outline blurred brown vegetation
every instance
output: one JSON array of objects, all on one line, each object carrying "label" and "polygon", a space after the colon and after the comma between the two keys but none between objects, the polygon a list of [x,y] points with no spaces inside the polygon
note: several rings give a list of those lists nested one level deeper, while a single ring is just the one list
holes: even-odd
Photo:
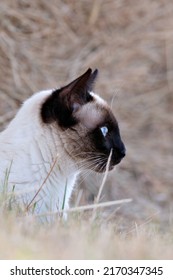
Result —
[{"label": "blurred brown vegetation", "polygon": [[[123,162],[110,174],[103,193],[103,200],[110,200],[128,198],[132,198],[133,202],[111,210],[112,216],[117,219],[122,218],[122,226],[127,222],[142,224],[152,221],[164,227],[171,224],[173,212],[172,206],[173,196],[173,69],[173,2],[164,0],[120,0],[93,0],[82,1],[38,0],[33,1],[21,0],[6,0],[0,2],[0,129],[2,130],[15,114],[22,101],[37,91],[63,85],[90,67],[100,69],[100,74],[95,90],[111,104],[120,125],[121,133],[127,149],[127,155]],[[92,178],[84,180],[80,187],[91,191],[84,191],[85,200],[96,194],[99,187],[100,177],[94,174]]]}]

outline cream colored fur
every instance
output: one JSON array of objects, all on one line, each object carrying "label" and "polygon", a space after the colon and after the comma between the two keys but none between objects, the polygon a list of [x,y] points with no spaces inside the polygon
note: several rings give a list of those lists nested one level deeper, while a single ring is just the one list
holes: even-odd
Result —
[{"label": "cream colored fur", "polygon": [[[62,209],[65,196],[65,203],[64,208],[67,209],[69,204],[69,200],[78,174],[79,174],[79,169],[75,161],[69,155],[66,151],[63,141],[63,132],[58,131],[56,126],[49,124],[43,124],[40,115],[40,110],[41,106],[45,100],[52,92],[52,90],[46,90],[38,93],[34,95],[25,102],[14,119],[12,120],[7,129],[0,133],[0,184],[1,190],[4,184],[6,171],[9,170],[8,191],[12,191],[14,185],[16,197],[20,198],[26,208],[29,204],[31,209],[36,201],[35,213],[42,214],[48,212],[56,212]],[[83,119],[90,127],[91,122],[90,117],[95,122],[91,125],[95,125],[101,117],[101,113],[97,112],[92,108],[93,104],[91,103],[83,106],[76,114],[78,118]],[[100,105],[106,106],[104,101],[94,93],[91,93]],[[86,119],[83,118],[85,114]]]}]

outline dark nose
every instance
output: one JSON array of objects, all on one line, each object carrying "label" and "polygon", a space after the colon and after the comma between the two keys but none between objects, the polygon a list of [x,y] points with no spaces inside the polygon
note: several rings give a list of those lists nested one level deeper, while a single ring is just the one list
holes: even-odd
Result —
[{"label": "dark nose", "polygon": [[117,164],[125,157],[126,153],[126,149],[122,141],[118,146],[116,146],[113,153],[113,157],[115,164]]},{"label": "dark nose", "polygon": [[[121,148],[117,148],[115,149],[117,154],[117,157],[121,159],[125,157],[126,153],[126,151],[125,147]],[[124,145],[123,144],[123,146],[124,146]]]},{"label": "dark nose", "polygon": [[119,154],[122,158],[125,157],[126,153],[126,149],[123,143],[121,144],[123,144],[119,151]]}]

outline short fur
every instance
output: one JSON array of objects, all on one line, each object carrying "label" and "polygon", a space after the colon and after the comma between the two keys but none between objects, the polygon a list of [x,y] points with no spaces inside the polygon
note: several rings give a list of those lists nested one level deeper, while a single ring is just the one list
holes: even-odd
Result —
[{"label": "short fur", "polygon": [[[34,95],[25,102],[15,117],[6,129],[0,135],[0,187],[4,186],[5,175],[9,168],[8,191],[12,191],[13,187],[16,195],[24,204],[26,209],[32,209],[33,205],[36,205],[35,209],[36,213],[42,214],[48,211],[55,212],[63,208],[67,209],[69,204],[69,199],[78,175],[82,170],[89,169],[99,172],[104,172],[109,155],[112,149],[112,155],[110,165],[110,169],[120,162],[125,155],[125,148],[120,136],[118,124],[111,110],[105,101],[100,97],[91,91],[93,87],[98,71],[89,69],[84,74],[66,86],[59,89],[53,90],[42,91]],[[106,135],[103,135],[102,128],[106,129]]]}]

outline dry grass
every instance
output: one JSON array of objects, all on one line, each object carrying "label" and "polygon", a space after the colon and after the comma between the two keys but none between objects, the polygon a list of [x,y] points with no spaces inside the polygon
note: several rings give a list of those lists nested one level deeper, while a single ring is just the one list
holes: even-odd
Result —
[{"label": "dry grass", "polygon": [[[86,220],[79,222],[80,219],[72,219],[65,225],[58,224],[48,229],[44,227],[39,228],[30,220],[31,230],[27,227],[28,220],[16,221],[10,216],[6,221],[1,217],[0,250],[2,257],[11,258],[125,258],[172,258],[172,212],[173,190],[172,186],[173,178],[173,149],[172,145],[173,133],[173,60],[172,56],[173,48],[173,5],[172,1],[158,0],[132,0],[104,0],[65,1],[55,0],[45,1],[8,0],[0,2],[0,128],[3,129],[16,112],[22,101],[36,91],[62,85],[84,71],[89,67],[97,68],[101,71],[96,89],[111,105],[119,121],[122,135],[127,148],[127,156],[119,167],[109,175],[101,195],[101,202],[131,198],[133,202],[103,210],[101,221],[106,218],[106,225],[100,226],[88,225],[87,221],[92,213],[88,213]],[[103,178],[93,173],[93,177],[85,178],[79,183],[81,191],[74,193],[73,205],[76,200],[82,204],[94,201],[98,194],[98,190]],[[109,229],[104,229],[109,222]]]},{"label": "dry grass", "polygon": [[128,231],[118,232],[116,226],[111,223],[106,224],[102,221],[98,220],[93,221],[89,221],[80,215],[71,217],[68,222],[56,221],[58,222],[51,226],[39,226],[37,222],[31,217],[19,218],[14,222],[14,215],[7,217],[6,221],[1,218],[0,247],[0,259],[172,259],[173,255],[172,230],[166,233],[160,233],[156,225],[145,225],[139,226],[135,225]]}]

